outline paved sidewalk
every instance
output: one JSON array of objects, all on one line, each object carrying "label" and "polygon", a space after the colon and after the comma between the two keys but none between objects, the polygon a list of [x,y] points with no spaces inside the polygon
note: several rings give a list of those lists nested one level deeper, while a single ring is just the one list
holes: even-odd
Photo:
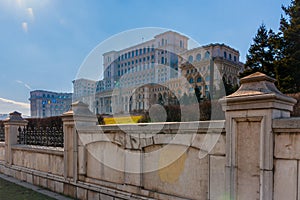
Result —
[{"label": "paved sidewalk", "polygon": [[11,199],[16,200],[36,200],[40,199],[45,200],[55,200],[53,199],[62,200],[71,200],[71,198],[66,197],[56,193],[50,191],[19,180],[2,174],[0,174],[0,199],[7,200]]}]

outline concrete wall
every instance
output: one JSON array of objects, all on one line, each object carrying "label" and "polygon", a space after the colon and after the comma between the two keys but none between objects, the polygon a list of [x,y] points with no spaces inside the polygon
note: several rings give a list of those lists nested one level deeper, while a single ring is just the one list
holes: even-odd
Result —
[{"label": "concrete wall", "polygon": [[[173,123],[165,123],[161,132],[150,137],[142,137],[151,134],[150,132],[157,124],[148,125],[146,130],[141,133],[132,132],[133,134],[128,136],[124,133],[137,128],[137,125],[125,125],[99,126],[103,133],[109,140],[104,142],[99,131],[94,131],[81,129],[78,136],[83,140],[88,140],[85,138],[94,138],[91,143],[85,141],[86,145],[86,159],[86,175],[79,177],[79,180],[91,183],[104,182],[110,182],[107,186],[127,192],[131,192],[140,195],[148,194],[155,198],[162,199],[166,198],[171,199],[175,198],[180,199],[218,199],[225,194],[225,142],[224,121],[213,121],[209,122]],[[177,133],[180,125],[184,127],[185,134]],[[211,141],[217,143],[211,149],[207,149]],[[173,162],[167,163],[169,158]]]},{"label": "concrete wall", "polygon": [[273,129],[275,136],[274,162],[274,169],[275,167],[274,176],[274,200],[285,199],[291,199],[300,200],[300,118],[292,118],[290,119],[277,119],[273,121]]},{"label": "concrete wall", "polygon": [[15,145],[12,149],[13,159],[13,165],[27,168],[40,171],[42,172],[46,172],[51,174],[63,176],[64,163],[63,152],[63,148],[42,147],[36,146],[19,145]]},{"label": "concrete wall", "polygon": [[0,142],[0,161],[4,161],[5,159],[5,143],[4,142]]},{"label": "concrete wall", "polygon": [[203,199],[218,200],[225,199],[262,200],[283,199],[300,200],[300,118],[290,118],[290,113],[296,101],[280,93],[276,88],[273,79],[261,73],[257,73],[241,79],[241,86],[237,92],[220,100],[225,112],[226,121],[166,123],[159,123],[132,125],[120,125],[98,126],[96,117],[88,110],[88,106],[80,102],[73,103],[73,110],[63,114],[64,132],[64,149],[17,145],[18,127],[26,125],[26,121],[22,119],[20,113],[11,113],[9,119],[5,123],[5,143],[0,143],[0,173],[6,174],[39,186],[80,199],[118,200],[123,199]]}]

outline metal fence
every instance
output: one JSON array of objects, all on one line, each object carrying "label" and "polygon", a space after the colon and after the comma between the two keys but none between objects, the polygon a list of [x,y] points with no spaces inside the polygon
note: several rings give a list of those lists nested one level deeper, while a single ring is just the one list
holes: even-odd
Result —
[{"label": "metal fence", "polygon": [[5,140],[5,131],[4,126],[0,126],[0,142],[6,141]]},{"label": "metal fence", "polygon": [[19,134],[18,139],[18,143],[20,144],[31,145],[46,146],[59,147],[63,147],[64,145],[64,139],[63,128],[61,127],[47,127],[33,128],[26,126],[28,127],[19,127],[18,130]]}]

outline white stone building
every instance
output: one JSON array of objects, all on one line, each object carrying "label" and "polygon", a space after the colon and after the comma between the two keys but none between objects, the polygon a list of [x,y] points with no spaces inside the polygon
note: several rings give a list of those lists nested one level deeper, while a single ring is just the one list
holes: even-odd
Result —
[{"label": "white stone building", "polygon": [[[90,109],[95,113],[126,113],[138,110],[148,110],[152,103],[157,103],[158,99],[163,99],[163,102],[168,103],[168,97],[176,95],[177,99],[185,93],[188,94],[194,92],[194,88],[198,87],[203,97],[207,97],[214,88],[218,89],[222,79],[232,84],[238,84],[238,73],[243,69],[243,65],[239,60],[240,55],[238,51],[224,44],[211,44],[192,49],[188,49],[188,37],[172,31],[167,31],[156,36],[151,40],[117,51],[110,51],[103,54],[103,62],[104,72],[103,79],[96,82],[94,90],[97,93],[90,93],[91,98],[80,99],[90,105]],[[87,96],[82,94],[83,89],[81,85],[76,80],[74,84],[74,93],[78,94],[78,97]]]}]

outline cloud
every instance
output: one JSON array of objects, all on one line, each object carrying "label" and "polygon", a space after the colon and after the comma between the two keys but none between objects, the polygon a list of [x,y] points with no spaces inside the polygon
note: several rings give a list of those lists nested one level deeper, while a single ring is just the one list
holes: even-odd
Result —
[{"label": "cloud", "polygon": [[34,20],[34,16],[33,9],[31,8],[27,8],[27,13],[29,17],[32,21]]},{"label": "cloud", "polygon": [[32,90],[32,88],[27,84],[22,81],[18,80],[15,81],[18,83],[24,85],[27,89]]},{"label": "cloud", "polygon": [[25,33],[29,32],[28,31],[28,23],[27,22],[23,22],[22,24],[22,28]]},{"label": "cloud", "polygon": [[30,105],[29,103],[19,102],[16,101],[3,98],[0,97],[0,114],[7,114],[11,112],[16,111],[20,112],[24,115],[25,115],[29,116],[30,112]]}]

